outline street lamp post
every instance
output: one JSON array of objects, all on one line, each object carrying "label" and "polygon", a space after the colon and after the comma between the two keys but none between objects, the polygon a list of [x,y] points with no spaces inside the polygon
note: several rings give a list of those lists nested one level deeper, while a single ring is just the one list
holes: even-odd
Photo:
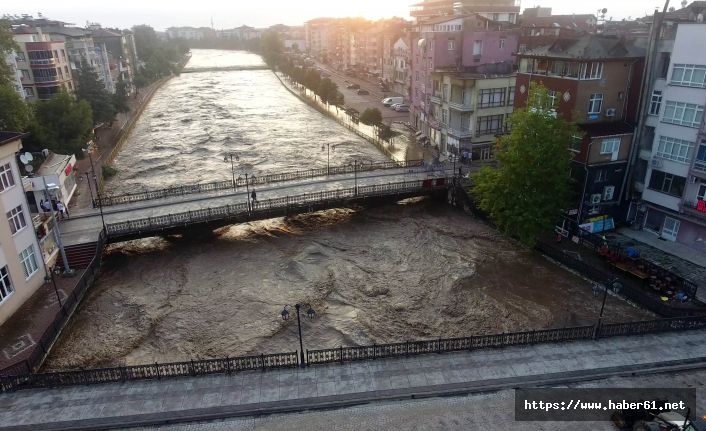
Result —
[{"label": "street lamp post", "polygon": [[618,278],[613,278],[604,285],[604,292],[601,306],[598,318],[597,323],[594,330],[594,339],[598,339],[598,335],[601,326],[609,287],[613,287],[614,291],[618,292],[622,286]]},{"label": "street lamp post", "polygon": [[45,281],[47,284],[50,280],[52,282],[53,286],[57,299],[60,308],[63,308],[63,306],[58,290],[54,276],[54,271],[58,269],[52,268],[54,269],[47,270],[46,273],[45,277]]},{"label": "street lamp post", "polygon": [[357,180],[357,160],[354,160],[354,195],[358,196],[357,195],[358,193]]},{"label": "street lamp post", "polygon": [[[296,303],[294,307],[296,311],[298,330],[300,349],[300,366],[305,368],[306,364],[304,351],[303,344],[302,333],[300,315],[300,311],[301,307],[306,307],[307,309],[306,313],[308,318],[311,319],[315,318],[316,313],[309,303],[302,304]],[[288,320],[290,316],[290,313],[288,309],[289,305],[286,305],[280,313],[283,320]]]},{"label": "street lamp post", "polygon": [[91,197],[93,209],[94,208],[96,207],[96,203],[94,197],[90,181],[90,177],[88,172],[85,173],[86,177],[87,185],[88,185],[89,191]]},{"label": "street lamp post", "polygon": [[239,157],[238,153],[227,153],[224,158],[224,162],[228,162],[229,158],[230,159],[232,174],[232,182],[233,188],[235,191],[236,187],[236,181],[235,177],[234,160],[233,162],[234,156],[236,161],[239,161]]},{"label": "street lamp post", "polygon": [[98,206],[101,218],[102,226],[107,235],[107,229],[106,227],[102,205],[103,204],[102,199],[100,192],[100,188],[97,180],[97,176],[95,170],[90,150],[84,149],[83,151],[88,155],[92,171],[93,178],[98,202]]},{"label": "street lamp post", "polygon": [[[325,146],[327,150],[327,175],[330,175],[330,158],[331,144],[329,143],[327,143],[322,145],[322,150],[323,152]],[[335,145],[333,145],[333,148],[335,152]]]}]

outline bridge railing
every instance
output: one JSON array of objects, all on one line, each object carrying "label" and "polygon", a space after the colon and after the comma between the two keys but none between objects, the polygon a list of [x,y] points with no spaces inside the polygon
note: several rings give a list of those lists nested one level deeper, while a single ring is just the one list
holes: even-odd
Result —
[{"label": "bridge railing", "polygon": [[108,236],[133,233],[143,231],[150,231],[197,223],[226,219],[246,214],[326,201],[358,197],[369,197],[415,190],[446,186],[446,178],[437,179],[417,180],[375,185],[363,186],[357,188],[338,189],[298,195],[281,197],[260,201],[248,208],[247,203],[242,203],[160,216],[115,223],[107,225]]},{"label": "bridge railing", "polygon": [[[335,175],[378,170],[423,167],[423,160],[411,160],[402,162],[387,161],[334,166],[327,168],[321,168],[272,174],[248,176],[247,180],[241,177],[236,179],[235,187],[255,186],[273,183],[312,178],[330,175]],[[205,183],[181,185],[161,189],[149,190],[124,194],[106,194],[95,200],[97,205],[110,206],[164,198],[175,197],[191,194],[207,193],[233,189],[234,185],[232,180]]]}]

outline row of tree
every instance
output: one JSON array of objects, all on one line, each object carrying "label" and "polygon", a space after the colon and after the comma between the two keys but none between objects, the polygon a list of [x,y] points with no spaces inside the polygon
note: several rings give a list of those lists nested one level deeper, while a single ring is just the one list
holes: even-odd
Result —
[{"label": "row of tree", "polygon": [[134,36],[137,53],[143,64],[138,70],[135,77],[135,85],[139,87],[144,87],[162,78],[179,72],[179,64],[189,50],[188,44],[182,40],[163,40],[157,37],[155,30],[151,27],[147,25],[139,25],[132,28]]}]

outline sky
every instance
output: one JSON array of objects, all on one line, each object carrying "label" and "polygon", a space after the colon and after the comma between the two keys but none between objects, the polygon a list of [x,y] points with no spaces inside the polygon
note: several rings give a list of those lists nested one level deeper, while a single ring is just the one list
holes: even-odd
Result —
[{"label": "sky", "polygon": [[[94,0],[34,0],[25,4],[31,4],[31,10],[21,2],[8,0],[0,9],[0,14],[28,14],[36,17],[40,11],[45,17],[85,26],[87,21],[99,23],[105,27],[127,28],[140,24],[149,24],[159,31],[171,26],[211,26],[211,19],[216,29],[233,28],[244,24],[256,27],[267,27],[275,24],[300,25],[309,19],[327,16],[331,17],[360,16],[371,19],[397,16],[409,18],[409,6],[421,0],[268,0],[264,2],[248,0],[205,0],[180,2],[173,0],[124,0],[113,2],[98,2]],[[535,6],[552,7],[554,14],[577,14],[596,13],[598,9],[607,8],[606,18],[620,19],[629,17],[636,18],[653,12],[656,7],[663,8],[665,0],[620,0],[616,1],[600,0],[596,1],[558,0],[526,0],[522,2],[522,8]],[[671,0],[670,5],[680,8],[680,0]]]}]

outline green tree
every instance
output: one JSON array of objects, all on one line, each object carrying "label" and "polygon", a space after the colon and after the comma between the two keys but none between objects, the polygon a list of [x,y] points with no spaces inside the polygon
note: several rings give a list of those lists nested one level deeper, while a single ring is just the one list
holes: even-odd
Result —
[{"label": "green tree", "polygon": [[130,108],[128,101],[128,96],[127,85],[121,77],[116,85],[116,91],[112,97],[113,101],[113,105],[116,111],[121,113],[128,112]]},{"label": "green tree", "polygon": [[336,102],[338,93],[338,88],[336,84],[328,78],[323,78],[320,82],[318,87],[317,92],[323,102],[329,104]]},{"label": "green tree", "polygon": [[3,17],[0,21],[0,85],[11,85],[12,81],[12,72],[8,64],[4,60],[5,55],[12,51],[19,49],[14,41],[10,21]]},{"label": "green tree", "polygon": [[473,181],[472,193],[478,205],[502,231],[529,246],[533,245],[540,234],[549,230],[556,221],[561,209],[566,208],[570,191],[569,173],[571,156],[568,147],[572,137],[578,135],[576,127],[557,116],[554,106],[550,106],[546,88],[532,84],[529,97],[530,103],[527,108],[515,110],[510,119],[511,133],[497,139],[495,153],[500,165],[497,169],[486,167],[472,177]]},{"label": "green tree", "polygon": [[283,44],[278,33],[274,31],[267,31],[262,36],[260,40],[261,54],[266,63],[270,68],[274,68],[280,61],[283,48]]},{"label": "green tree", "polygon": [[367,125],[376,126],[382,124],[382,115],[379,109],[375,108],[367,108],[360,116],[360,121]]},{"label": "green tree", "polygon": [[85,59],[83,59],[77,74],[76,85],[76,97],[80,100],[84,100],[90,104],[93,115],[93,120],[97,123],[112,123],[117,112],[113,103],[113,96],[106,90],[102,81],[100,80],[98,75]]},{"label": "green tree", "polygon": [[31,119],[31,111],[27,105],[17,92],[8,84],[0,84],[0,130],[19,131],[26,131]]},{"label": "green tree", "polygon": [[35,104],[34,118],[29,128],[30,137],[24,145],[31,151],[38,151],[45,148],[61,154],[75,154],[82,157],[81,150],[92,135],[94,122],[90,105],[84,100],[79,101],[63,90],[46,101]]}]

